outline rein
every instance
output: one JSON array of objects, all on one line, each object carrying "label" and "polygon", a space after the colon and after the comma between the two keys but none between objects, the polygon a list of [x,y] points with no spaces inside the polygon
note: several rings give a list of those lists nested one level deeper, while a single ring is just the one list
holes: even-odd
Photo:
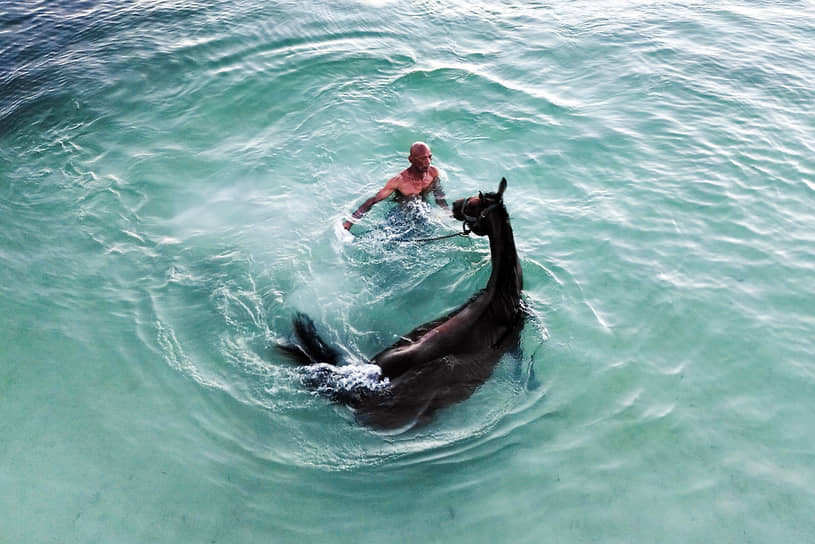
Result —
[{"label": "rein", "polygon": [[[398,239],[393,241],[404,243],[426,243],[461,236],[468,236],[471,231],[467,227],[465,223],[462,223],[462,232],[459,232],[446,235],[428,238],[412,239],[402,240]],[[377,229],[371,229],[357,234],[354,236],[359,236],[373,232]]]},{"label": "rein", "polygon": [[455,233],[436,237],[417,239],[411,240],[399,240],[405,242],[417,242],[424,243],[461,236],[468,236],[471,231],[467,228],[466,223],[462,223],[462,232]]},{"label": "rein", "polygon": [[[462,224],[462,232],[439,236],[435,237],[415,239],[405,240],[394,240],[403,243],[426,243],[461,236],[468,236],[472,231],[467,226],[468,222],[477,225],[494,209],[499,205],[495,203],[482,210],[478,217],[474,217],[462,212],[465,220]],[[372,229],[358,234],[366,234],[373,231]]]},{"label": "rein", "polygon": [[404,242],[418,242],[423,243],[445,239],[460,236],[468,236],[472,230],[467,228],[467,223],[471,223],[475,225],[480,225],[480,222],[486,218],[488,214],[494,210],[499,205],[499,201],[482,210],[478,217],[474,217],[467,214],[462,210],[462,214],[466,220],[462,224],[462,232],[436,237],[411,240],[404,240]]}]

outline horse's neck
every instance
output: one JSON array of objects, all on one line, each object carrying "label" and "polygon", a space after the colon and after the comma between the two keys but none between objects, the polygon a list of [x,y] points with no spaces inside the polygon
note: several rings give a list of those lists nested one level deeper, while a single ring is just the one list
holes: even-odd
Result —
[{"label": "horse's neck", "polygon": [[490,244],[492,268],[491,275],[485,291],[495,300],[500,302],[507,306],[506,311],[513,314],[518,311],[523,281],[511,226],[505,210],[499,210],[491,215]]}]

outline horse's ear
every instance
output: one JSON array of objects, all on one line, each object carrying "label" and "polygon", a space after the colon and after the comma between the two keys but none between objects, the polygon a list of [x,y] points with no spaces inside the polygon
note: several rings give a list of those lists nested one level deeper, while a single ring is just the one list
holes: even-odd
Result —
[{"label": "horse's ear", "polygon": [[480,190],[478,194],[479,198],[479,201],[483,200],[483,195],[481,191]]},{"label": "horse's ear", "polygon": [[502,198],[502,196],[506,188],[507,184],[505,177],[502,177],[501,181],[500,181],[498,193],[499,198]]}]

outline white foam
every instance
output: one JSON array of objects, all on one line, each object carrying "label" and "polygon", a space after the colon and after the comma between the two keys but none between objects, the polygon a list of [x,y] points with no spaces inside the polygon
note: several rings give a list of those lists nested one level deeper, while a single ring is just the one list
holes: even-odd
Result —
[{"label": "white foam", "polygon": [[352,233],[344,228],[341,222],[337,221],[339,222],[334,223],[333,228],[334,233],[338,241],[345,243],[350,243],[355,239]]},{"label": "white foam", "polygon": [[336,366],[325,363],[317,363],[304,368],[310,373],[317,374],[325,373],[331,375],[331,381],[325,385],[328,387],[340,390],[353,390],[359,388],[365,388],[371,390],[380,390],[388,387],[390,383],[388,378],[381,379],[381,369],[378,365],[372,364],[354,364],[342,366]]}]

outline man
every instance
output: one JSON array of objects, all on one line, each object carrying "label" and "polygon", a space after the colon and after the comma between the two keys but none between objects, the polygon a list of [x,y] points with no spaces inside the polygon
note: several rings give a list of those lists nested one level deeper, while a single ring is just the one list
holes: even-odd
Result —
[{"label": "man", "polygon": [[[376,203],[395,193],[397,200],[402,201],[418,198],[425,200],[428,192],[432,191],[437,204],[445,209],[449,209],[440,185],[438,169],[430,165],[432,157],[431,151],[428,145],[422,142],[416,142],[410,148],[409,161],[411,166],[389,180],[382,189],[362,204],[352,215],[353,219],[359,219]],[[350,221],[345,221],[342,226],[348,231],[354,223]]]}]

